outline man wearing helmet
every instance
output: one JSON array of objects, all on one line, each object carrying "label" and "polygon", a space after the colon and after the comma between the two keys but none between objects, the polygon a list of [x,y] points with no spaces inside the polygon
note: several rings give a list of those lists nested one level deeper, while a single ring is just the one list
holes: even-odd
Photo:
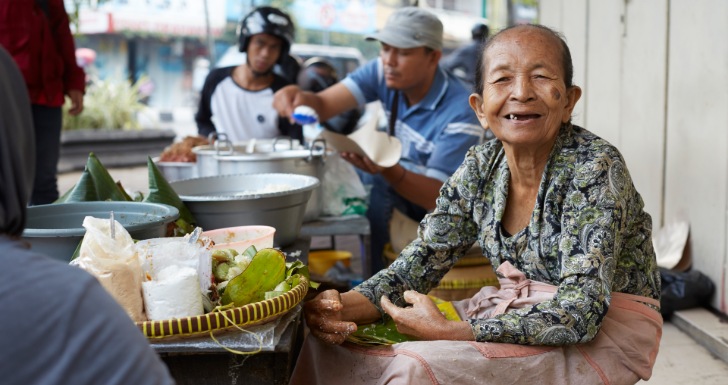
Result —
[{"label": "man wearing helmet", "polygon": [[275,7],[258,7],[245,16],[241,22],[239,33],[239,50],[246,53],[246,62],[240,65],[214,69],[208,75],[202,89],[198,110],[195,117],[199,135],[206,136],[214,132],[225,133],[233,143],[252,139],[274,138],[283,135],[302,140],[302,131],[300,126],[291,124],[287,119],[281,119],[272,107],[273,93],[291,82],[273,72],[274,66],[281,63],[287,57],[294,35],[294,26],[289,16]]},{"label": "man wearing helmet", "polygon": [[381,42],[380,57],[360,67],[340,82],[317,93],[306,92],[295,86],[288,86],[277,92],[274,98],[274,106],[281,115],[291,117],[295,106],[306,105],[316,110],[321,121],[325,121],[340,113],[376,100],[381,101],[389,117],[389,132],[402,142],[401,161],[389,168],[380,167],[367,158],[353,153],[341,153],[342,157],[364,172],[363,181],[372,185],[367,215],[371,230],[371,271],[376,272],[384,267],[383,251],[387,243],[391,243],[395,253],[400,252],[395,245],[406,244],[416,237],[416,231],[410,231],[434,206],[440,187],[462,162],[468,149],[482,141],[484,134],[475,115],[465,102],[470,94],[456,78],[440,67],[443,41],[443,24],[433,13],[417,7],[402,7],[390,15],[383,29],[365,38]]},{"label": "man wearing helmet", "polygon": [[[319,92],[335,84],[340,80],[335,67],[331,62],[321,57],[314,56],[305,61],[302,69],[298,75],[297,84],[301,89],[313,92]],[[327,129],[338,133],[347,135],[352,133],[357,126],[358,122],[362,115],[364,109],[360,107],[345,112],[335,116],[320,124]]]}]

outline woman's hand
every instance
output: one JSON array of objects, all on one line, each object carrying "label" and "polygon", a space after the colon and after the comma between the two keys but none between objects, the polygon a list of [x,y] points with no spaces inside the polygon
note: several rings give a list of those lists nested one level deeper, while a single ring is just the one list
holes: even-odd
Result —
[{"label": "woman's hand", "polygon": [[407,303],[413,304],[411,307],[401,308],[392,303],[386,296],[382,297],[380,302],[383,309],[394,321],[399,332],[422,340],[474,340],[474,335],[472,329],[468,323],[463,321],[448,321],[434,302],[428,296],[412,290],[404,291],[403,297]]},{"label": "woman's hand", "polygon": [[328,290],[321,293],[311,300],[304,304],[304,315],[311,334],[330,344],[342,344],[348,335],[357,330],[356,323],[342,320],[342,313],[344,306],[339,292],[335,290]]}]

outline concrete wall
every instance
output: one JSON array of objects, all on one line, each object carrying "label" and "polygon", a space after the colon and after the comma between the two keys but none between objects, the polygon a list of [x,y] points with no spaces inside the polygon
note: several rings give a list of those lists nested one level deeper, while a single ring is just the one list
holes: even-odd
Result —
[{"label": "concrete wall", "polygon": [[693,267],[710,276],[718,289],[711,305],[727,313],[725,279],[727,254],[728,210],[728,43],[728,2],[721,0],[626,0],[622,1],[578,0],[540,0],[540,22],[563,32],[571,49],[575,68],[575,83],[583,87],[584,94],[576,111],[575,121],[613,143],[622,151],[635,183],[645,201],[646,210],[652,215],[655,230],[681,216],[689,221],[691,228],[689,246],[693,260]]}]

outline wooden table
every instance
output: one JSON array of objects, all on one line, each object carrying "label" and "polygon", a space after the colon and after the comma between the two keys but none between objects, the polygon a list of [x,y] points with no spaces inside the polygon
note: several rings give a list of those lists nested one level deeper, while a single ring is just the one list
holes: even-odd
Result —
[{"label": "wooden table", "polygon": [[[209,336],[203,336],[172,340],[163,339],[157,340],[150,340],[150,344],[166,364],[178,385],[191,384],[198,385],[237,384],[269,384],[282,385],[287,384],[298,356],[303,338],[303,324],[299,306],[280,318],[274,328],[270,324],[249,328],[253,330],[266,330],[260,334],[268,337],[279,336],[277,342],[273,345],[270,338],[262,351],[251,355],[238,355],[225,350],[222,346],[239,351],[248,352],[256,350],[245,338],[240,338],[240,331],[227,331],[216,336],[220,344],[215,343]],[[296,257],[306,263],[310,244],[310,237],[300,237],[293,244],[281,249],[289,256],[288,260],[295,260],[290,255],[299,255]]]},{"label": "wooden table", "polygon": [[332,236],[332,248],[335,249],[335,244],[333,241],[333,237],[337,235],[358,235],[362,246],[362,251],[361,256],[362,260],[363,278],[366,279],[372,275],[371,269],[370,236],[370,225],[368,219],[363,216],[350,216],[346,217],[322,217],[317,220],[303,223],[300,232],[301,235],[306,237],[321,236]]}]

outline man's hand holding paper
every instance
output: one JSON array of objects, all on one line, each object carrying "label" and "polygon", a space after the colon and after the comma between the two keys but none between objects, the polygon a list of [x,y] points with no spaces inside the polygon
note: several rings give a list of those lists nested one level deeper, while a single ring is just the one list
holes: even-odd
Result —
[{"label": "man's hand holding paper", "polygon": [[388,168],[397,164],[401,156],[402,150],[401,142],[395,136],[390,136],[385,132],[376,130],[377,118],[376,120],[377,113],[373,113],[373,118],[363,126],[358,129],[351,134],[347,135],[339,134],[329,130],[325,130],[322,135],[326,142],[338,151],[342,153],[342,157],[357,167],[365,171],[372,173],[376,173],[380,172],[382,168]]}]

